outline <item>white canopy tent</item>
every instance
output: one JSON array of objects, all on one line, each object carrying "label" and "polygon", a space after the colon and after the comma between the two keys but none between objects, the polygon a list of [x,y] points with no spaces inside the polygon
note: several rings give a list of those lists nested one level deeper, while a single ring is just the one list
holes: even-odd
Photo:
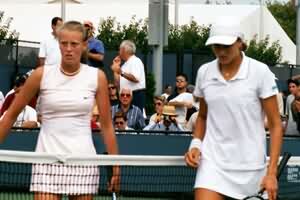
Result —
[{"label": "white canopy tent", "polygon": [[[296,64],[296,46],[283,30],[267,8],[259,5],[210,5],[195,3],[185,0],[179,4],[178,13],[178,21],[179,25],[190,23],[191,18],[201,25],[208,25],[214,22],[217,17],[227,15],[233,15],[241,20],[246,39],[249,41],[256,35],[259,39],[264,39],[268,34],[271,42],[276,41],[282,46],[283,56],[283,61],[287,61],[292,64]],[[40,42],[51,30],[51,26],[50,22],[53,17],[61,15],[61,4],[59,0],[12,0],[6,3],[0,3],[0,10],[4,11],[6,17],[13,17],[11,28],[17,30],[20,34],[20,40],[36,41]],[[66,11],[66,20],[77,20],[82,21],[87,19],[93,21],[95,25],[99,25],[100,19],[105,19],[109,16],[116,17],[116,20],[122,24],[128,24],[132,16],[136,16],[137,19],[144,19],[148,17],[148,0],[132,0],[124,2],[124,0],[113,0],[109,1],[105,0],[64,0],[67,2]],[[170,1],[169,10],[169,19],[170,23],[174,23],[174,1]]]}]

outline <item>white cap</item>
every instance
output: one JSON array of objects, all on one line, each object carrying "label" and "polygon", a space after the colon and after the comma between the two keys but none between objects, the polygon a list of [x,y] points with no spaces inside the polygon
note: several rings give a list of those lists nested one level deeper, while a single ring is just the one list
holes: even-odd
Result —
[{"label": "white cap", "polygon": [[216,22],[212,24],[209,37],[205,44],[206,46],[214,44],[231,45],[239,38],[244,41],[244,35],[241,31],[240,22],[236,17],[232,17],[224,16],[226,17],[219,18]]}]

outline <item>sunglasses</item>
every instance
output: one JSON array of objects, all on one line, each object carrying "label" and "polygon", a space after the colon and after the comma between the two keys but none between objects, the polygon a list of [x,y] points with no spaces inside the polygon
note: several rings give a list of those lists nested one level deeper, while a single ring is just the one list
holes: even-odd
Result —
[{"label": "sunglasses", "polygon": [[115,122],[115,125],[124,125],[124,122]]},{"label": "sunglasses", "polygon": [[132,96],[130,94],[126,94],[122,93],[121,96],[122,97],[128,97],[128,98]]},{"label": "sunglasses", "polygon": [[114,86],[110,87],[107,88],[111,89],[116,89],[116,87]]}]

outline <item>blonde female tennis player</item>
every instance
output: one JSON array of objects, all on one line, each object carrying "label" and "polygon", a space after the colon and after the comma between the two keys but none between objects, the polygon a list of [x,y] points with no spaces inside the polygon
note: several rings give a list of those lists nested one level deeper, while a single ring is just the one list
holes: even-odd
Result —
[{"label": "blonde female tennis player", "polygon": [[[210,45],[216,57],[214,61],[204,64],[198,71],[194,95],[200,98],[200,109],[192,141],[189,150],[185,156],[186,163],[191,166],[198,167],[194,188],[195,188],[195,200],[223,200],[227,198],[240,199],[257,192],[261,186],[266,189],[270,200],[275,200],[278,186],[276,178],[277,163],[281,148],[282,136],[280,117],[277,106],[276,94],[278,93],[274,75],[266,65],[248,57],[242,51],[245,47],[243,34],[236,18],[222,17],[212,25],[206,45]],[[266,136],[264,128],[264,118],[265,114],[270,124],[270,134],[271,138],[270,151],[270,163],[266,165]]]},{"label": "blonde female tennis player", "polygon": [[[92,135],[90,125],[91,113],[95,100],[99,109],[100,121],[105,144],[109,154],[117,154],[118,150],[114,130],[112,125],[107,81],[104,73],[97,69],[80,63],[82,52],[86,49],[87,43],[84,41],[85,35],[84,27],[79,22],[73,21],[65,23],[60,29],[58,33],[58,41],[62,56],[61,64],[50,66],[42,66],[36,69],[27,80],[22,90],[8,110],[7,113],[0,122],[0,141],[3,141],[16,118],[21,111],[34,96],[39,92],[39,110],[42,120],[41,127],[36,148],[36,152],[42,152],[54,154],[81,155],[95,155],[96,151],[92,139]],[[97,166],[93,167],[86,167],[56,164],[33,165],[30,190],[35,193],[34,200],[58,200],[62,198],[62,194],[67,195],[74,200],[92,200],[92,194],[97,193],[99,185],[99,172]],[[119,168],[114,166],[110,189],[116,191],[119,184]]]}]

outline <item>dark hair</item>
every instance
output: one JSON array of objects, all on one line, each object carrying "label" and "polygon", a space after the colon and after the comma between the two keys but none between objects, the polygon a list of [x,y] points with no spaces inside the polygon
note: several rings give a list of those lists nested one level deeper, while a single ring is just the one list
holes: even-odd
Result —
[{"label": "dark hair", "polygon": [[288,79],[287,82],[288,86],[290,83],[293,83],[297,86],[299,86],[299,81],[292,79]]},{"label": "dark hair", "polygon": [[119,111],[117,112],[116,112],[114,117],[113,120],[115,123],[116,118],[123,118],[125,122],[126,120],[127,122],[127,117],[125,113],[120,111]]},{"label": "dark hair", "polygon": [[184,73],[178,73],[177,72],[176,77],[179,77],[180,76],[185,78],[186,82],[188,82],[188,78],[186,74]]},{"label": "dark hair", "polygon": [[54,17],[53,19],[52,17],[51,24],[51,25],[56,26],[57,22],[59,21],[63,21],[62,18],[58,17]]}]

